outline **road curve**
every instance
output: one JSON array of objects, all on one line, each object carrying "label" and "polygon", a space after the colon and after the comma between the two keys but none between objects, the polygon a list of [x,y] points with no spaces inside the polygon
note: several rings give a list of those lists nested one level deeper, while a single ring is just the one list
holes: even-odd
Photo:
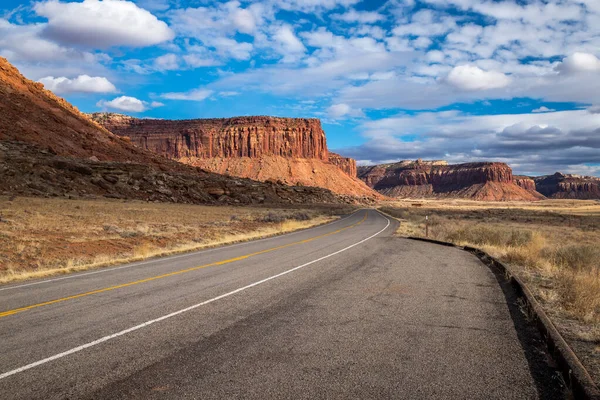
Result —
[{"label": "road curve", "polygon": [[373,210],[362,210],[331,224],[273,238],[30,283],[0,286],[0,398],[4,399],[231,398],[532,398],[562,398],[561,388],[539,345],[539,338],[519,311],[507,285],[470,254],[451,248],[392,237],[398,223]]}]

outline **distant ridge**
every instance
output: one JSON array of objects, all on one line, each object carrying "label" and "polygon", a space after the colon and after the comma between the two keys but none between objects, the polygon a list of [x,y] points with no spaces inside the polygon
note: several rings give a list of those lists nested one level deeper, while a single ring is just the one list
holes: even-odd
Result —
[{"label": "distant ridge", "polygon": [[525,200],[530,201],[542,199],[544,196],[534,191],[529,191],[517,185],[513,179],[512,169],[505,163],[488,162],[470,163],[451,165],[442,160],[432,161],[415,160],[417,161],[401,161],[396,163],[379,165],[358,167],[358,176],[370,186],[384,195],[397,198],[462,198],[476,200],[493,201]]}]

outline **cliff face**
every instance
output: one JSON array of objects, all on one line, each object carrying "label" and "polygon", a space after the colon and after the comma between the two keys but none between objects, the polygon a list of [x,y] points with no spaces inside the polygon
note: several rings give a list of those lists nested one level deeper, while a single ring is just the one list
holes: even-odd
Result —
[{"label": "cliff face", "polygon": [[258,116],[254,117],[240,117],[220,119],[172,120],[139,119],[117,114],[96,113],[91,115],[92,119],[101,124],[112,133],[122,136],[128,136],[134,144],[169,158],[176,159],[186,157],[209,158],[216,157],[221,158],[258,157],[269,155],[293,158],[312,158],[328,161],[328,154],[325,134],[318,119],[282,118]]},{"label": "cliff face", "polygon": [[172,159],[216,173],[265,181],[273,180],[293,185],[319,186],[340,194],[371,197],[381,197],[356,177],[356,164],[354,160],[328,152],[325,134],[318,119],[284,118],[259,116],[255,117],[239,117],[223,119],[165,120],[138,119],[117,114],[98,113],[91,115],[92,119],[119,136],[129,137],[133,144]]},{"label": "cliff face", "polygon": [[471,163],[452,165],[439,162],[425,162],[418,160],[414,162],[404,162],[366,167],[359,167],[358,176],[365,181],[368,185],[381,193],[393,197],[456,197],[469,198],[477,200],[535,200],[543,197],[538,194],[529,192],[518,186],[513,180],[512,171],[509,166],[503,163]]},{"label": "cliff face", "polygon": [[329,162],[334,165],[335,165],[343,171],[348,175],[352,177],[357,177],[357,170],[356,161],[351,158],[343,157],[335,153],[329,152]]},{"label": "cliff face", "polygon": [[513,178],[515,183],[522,188],[528,191],[533,192],[537,191],[535,182],[532,178],[525,176],[514,176]]},{"label": "cliff face", "polygon": [[570,175],[557,172],[553,175],[543,176],[534,178],[537,191],[550,198],[565,199],[600,199],[600,178],[586,176]]},{"label": "cliff face", "polygon": [[[0,195],[91,197],[102,196],[106,197],[171,202],[227,204],[278,203],[305,203],[350,201],[321,188],[292,187],[277,183],[266,183],[214,174],[158,156],[154,153],[134,145],[128,140],[113,134],[88,118],[67,102],[44,89],[43,85],[28,80],[6,60],[0,57]],[[317,146],[320,140],[318,136],[308,138]],[[301,148],[309,148],[308,144],[304,141]]]}]

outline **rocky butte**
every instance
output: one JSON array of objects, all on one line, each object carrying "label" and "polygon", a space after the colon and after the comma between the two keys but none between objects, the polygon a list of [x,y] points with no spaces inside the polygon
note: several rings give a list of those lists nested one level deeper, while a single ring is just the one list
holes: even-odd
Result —
[{"label": "rocky butte", "polygon": [[563,199],[600,199],[600,178],[595,177],[566,174],[558,172],[552,175],[531,178],[535,183],[536,190],[545,196],[550,198]]},{"label": "rocky butte", "polygon": [[358,167],[358,176],[371,187],[385,195],[398,198],[440,198],[451,197],[490,201],[529,200],[538,200],[544,197],[538,193],[526,190],[516,184],[513,177],[511,168],[507,164],[501,163],[485,162],[450,165],[444,161],[418,161],[402,161],[397,163]]},{"label": "rocky butte", "polygon": [[129,138],[133,144],[172,159],[213,172],[263,181],[276,181],[287,184],[323,187],[337,193],[356,196],[381,197],[356,177],[356,162],[328,151],[325,134],[318,119],[257,116],[211,119],[175,120],[141,119],[113,113],[94,113],[91,118],[116,135]]},{"label": "rocky butte", "polygon": [[[161,157],[155,153],[133,145],[129,140],[115,135],[91,120],[63,99],[44,89],[43,85],[26,79],[6,60],[0,57],[0,195],[61,196],[91,198],[99,196],[153,201],[225,204],[281,203],[303,203],[353,201],[321,188],[285,185],[275,182],[261,182],[211,173]],[[300,148],[304,151],[314,151],[316,157],[325,145],[317,134],[301,139]],[[226,149],[237,147],[217,142],[216,148]],[[248,138],[247,148],[260,149]],[[169,142],[166,146],[183,146],[179,143]],[[278,149],[285,151],[287,144],[282,144]]]}]

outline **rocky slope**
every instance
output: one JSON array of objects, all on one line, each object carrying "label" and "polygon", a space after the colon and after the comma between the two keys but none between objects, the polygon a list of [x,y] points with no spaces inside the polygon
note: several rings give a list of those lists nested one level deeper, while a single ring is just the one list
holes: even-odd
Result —
[{"label": "rocky slope", "polygon": [[563,174],[558,172],[552,175],[542,176],[533,178],[537,191],[550,198],[563,199],[600,199],[600,178],[587,176]]},{"label": "rocky slope", "polygon": [[264,117],[265,116],[216,119],[168,120],[139,119],[112,113],[91,114],[92,119],[119,136],[127,137],[138,146],[178,161],[214,172],[264,181],[278,181],[292,185],[319,186],[340,194],[375,198],[381,197],[356,177],[356,165],[354,161],[328,152],[325,134],[318,119]]},{"label": "rocky slope", "polygon": [[429,162],[418,160],[358,168],[358,176],[362,179],[371,187],[383,194],[392,197],[406,198],[449,197],[466,198],[476,200],[505,201],[510,200],[536,200],[544,197],[538,194],[530,192],[518,186],[513,180],[512,171],[508,165],[501,163],[473,163],[450,165],[443,161],[437,161]]},{"label": "rocky slope", "polygon": [[[222,176],[169,160],[132,144],[128,139],[116,136],[92,121],[64,100],[45,90],[42,85],[26,79],[6,60],[0,57],[0,195],[15,195],[90,197],[99,196],[148,200],[199,203],[292,203],[337,202],[348,200],[320,188],[290,187],[276,183],[266,183]],[[316,146],[320,138],[314,138]]]}]

